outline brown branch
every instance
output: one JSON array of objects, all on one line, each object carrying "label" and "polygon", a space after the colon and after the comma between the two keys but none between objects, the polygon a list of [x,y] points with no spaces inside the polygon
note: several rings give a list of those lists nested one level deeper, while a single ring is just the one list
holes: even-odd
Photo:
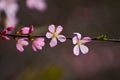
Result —
[{"label": "brown branch", "polygon": [[[120,42],[120,39],[108,39],[104,40],[104,39],[93,38],[90,40],[97,41],[101,41],[112,42],[116,42],[116,43]],[[16,37],[23,38],[27,38],[25,37],[29,38],[30,37],[29,33],[28,35],[14,34],[6,34],[7,36],[14,37],[14,38]],[[42,35],[32,35],[30,36],[34,38],[38,37],[42,37],[46,38],[46,36]],[[72,38],[68,37],[65,39],[72,40]]]}]

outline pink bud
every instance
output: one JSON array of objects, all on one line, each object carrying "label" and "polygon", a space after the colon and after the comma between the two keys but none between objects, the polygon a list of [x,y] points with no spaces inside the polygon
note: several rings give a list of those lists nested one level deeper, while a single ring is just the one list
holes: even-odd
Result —
[{"label": "pink bud", "polygon": [[23,27],[22,29],[21,27],[20,33],[23,34],[28,34],[29,33],[29,29],[31,28],[27,27]]},{"label": "pink bud", "polygon": [[29,27],[25,27],[21,28],[20,33],[23,34],[28,34],[33,32],[34,28],[33,26]]},{"label": "pink bud", "polygon": [[33,42],[32,44],[32,48],[36,53],[37,49],[39,50],[43,50],[42,49],[45,44],[44,38],[40,37],[41,38],[36,38]]},{"label": "pink bud", "polygon": [[2,39],[5,40],[10,40],[10,38],[6,36],[2,36]]},{"label": "pink bud", "polygon": [[11,26],[6,29],[9,31],[11,31],[15,29],[13,28],[15,27]]},{"label": "pink bud", "polygon": [[6,29],[2,31],[1,34],[2,35],[6,35],[8,33],[8,29],[7,31]]},{"label": "pink bud", "polygon": [[32,25],[29,30],[29,33],[32,33],[34,30],[34,26]]}]

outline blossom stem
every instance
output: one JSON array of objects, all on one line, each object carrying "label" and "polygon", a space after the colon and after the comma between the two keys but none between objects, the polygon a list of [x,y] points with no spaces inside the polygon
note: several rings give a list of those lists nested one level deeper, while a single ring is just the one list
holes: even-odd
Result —
[{"label": "blossom stem", "polygon": [[[16,37],[29,37],[29,35],[25,35],[15,34],[6,34],[7,36]],[[33,36],[35,35],[31,35],[31,37],[44,37],[46,36],[41,36],[43,35],[39,36],[41,35],[36,36],[38,35]]]},{"label": "blossom stem", "polygon": [[[109,39],[105,40],[103,39],[93,38],[90,40],[97,41],[102,41],[113,42],[117,42],[115,43],[120,42],[120,39]],[[14,37],[29,37],[29,35],[25,35],[15,34],[6,34],[7,36]],[[41,35],[31,35],[31,37],[45,37],[47,36]],[[72,38],[70,37],[68,37],[65,39],[72,40]]]},{"label": "blossom stem", "polygon": [[120,39],[109,39],[105,40],[96,38],[92,38],[92,40],[101,41],[113,42],[117,42],[115,43],[120,42]]}]

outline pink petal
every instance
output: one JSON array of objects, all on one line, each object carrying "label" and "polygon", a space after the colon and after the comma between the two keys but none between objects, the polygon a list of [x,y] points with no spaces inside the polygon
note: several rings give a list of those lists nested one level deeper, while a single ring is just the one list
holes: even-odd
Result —
[{"label": "pink petal", "polygon": [[79,46],[77,44],[75,47],[74,45],[73,51],[74,55],[78,56],[80,52]]},{"label": "pink petal", "polygon": [[29,32],[30,27],[23,27],[22,29],[21,27],[20,33],[23,34],[28,34]]},{"label": "pink petal", "polygon": [[77,36],[75,36],[72,38],[73,44],[77,44],[78,39]]},{"label": "pink petal", "polygon": [[81,39],[81,34],[76,32],[77,33],[73,33],[76,34],[78,39]]},{"label": "pink petal", "polygon": [[43,46],[41,47],[45,46],[45,42],[43,41],[41,41],[40,44],[40,46]]},{"label": "pink petal", "polygon": [[15,30],[13,29],[16,27],[11,26],[6,29],[9,31]]},{"label": "pink petal", "polygon": [[49,31],[48,33],[47,31],[46,36],[48,39],[52,38],[52,35]]},{"label": "pink petal", "polygon": [[2,31],[1,34],[2,35],[6,35],[8,32],[8,30],[6,29]]},{"label": "pink petal", "polygon": [[5,40],[10,40],[10,38],[6,36],[2,36],[2,39]]},{"label": "pink petal", "polygon": [[18,50],[21,52],[25,51],[24,50],[23,46],[19,44],[16,44],[17,51]]},{"label": "pink petal", "polygon": [[41,37],[34,39],[41,42],[44,42],[45,39]]},{"label": "pink petal", "polygon": [[3,11],[6,5],[5,4],[5,2],[1,1],[0,1],[0,12],[2,9]]},{"label": "pink petal", "polygon": [[27,7],[31,9],[34,8],[35,2],[35,0],[26,0],[26,3]]},{"label": "pink petal", "polygon": [[34,43],[33,43],[36,48],[39,49],[43,49],[41,48],[43,44],[41,41],[34,41]]},{"label": "pink petal", "polygon": [[33,43],[32,46],[33,50],[36,51],[38,50],[36,49],[42,50],[42,47],[45,45],[44,38],[36,38]]},{"label": "pink petal", "polygon": [[35,8],[40,11],[45,11],[47,7],[45,2],[41,1],[38,2],[40,3],[35,4]]},{"label": "pink petal", "polygon": [[89,37],[85,37],[82,39],[84,43],[89,42],[91,42],[93,40]]},{"label": "pink petal", "polygon": [[42,50],[42,46],[39,44],[35,45],[35,46],[37,49]]},{"label": "pink petal", "polygon": [[57,44],[57,40],[58,39],[54,38],[50,41],[50,47],[55,47]]},{"label": "pink petal", "polygon": [[17,22],[18,24],[18,19],[15,17],[7,17],[5,22],[5,26],[8,27],[12,25],[12,26],[16,26]]},{"label": "pink petal", "polygon": [[26,41],[21,41],[21,43],[23,46],[27,46],[29,43]]},{"label": "pink petal", "polygon": [[29,29],[29,33],[32,33],[34,30],[34,26],[32,25]]},{"label": "pink petal", "polygon": [[89,53],[88,52],[89,50],[87,46],[83,45],[80,45],[80,49],[83,54]]},{"label": "pink petal", "polygon": [[19,44],[23,46],[27,46],[29,44],[28,41],[24,40],[28,38],[20,38],[22,39],[18,39],[17,44]]},{"label": "pink petal", "polygon": [[56,38],[61,42],[65,42],[66,41],[66,37],[64,35],[60,35]]},{"label": "pink petal", "polygon": [[55,33],[55,26],[54,25],[50,25],[49,27],[49,31],[53,33],[54,31]]},{"label": "pink petal", "polygon": [[59,25],[56,30],[57,33],[59,34],[63,29],[63,27]]},{"label": "pink petal", "polygon": [[36,53],[37,50],[34,44],[32,44],[32,48],[34,52],[35,51]]},{"label": "pink petal", "polygon": [[10,18],[11,17],[15,17],[18,10],[18,4],[15,2],[10,2],[12,3],[7,3],[5,10],[6,16]]}]

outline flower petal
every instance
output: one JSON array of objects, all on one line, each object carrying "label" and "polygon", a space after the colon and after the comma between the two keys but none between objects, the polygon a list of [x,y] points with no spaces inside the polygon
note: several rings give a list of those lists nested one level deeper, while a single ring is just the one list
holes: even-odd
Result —
[{"label": "flower petal", "polygon": [[36,41],[33,43],[36,48],[41,50],[42,48],[43,43],[41,41],[39,42],[40,41]]},{"label": "flower petal", "polygon": [[40,44],[36,44],[35,46],[37,49],[42,50],[42,46]]},{"label": "flower petal", "polygon": [[56,30],[57,33],[59,34],[63,29],[63,27],[59,25]]},{"label": "flower petal", "polygon": [[4,9],[6,5],[4,1],[0,1],[0,11],[4,10]]},{"label": "flower petal", "polygon": [[36,49],[42,50],[42,47],[45,45],[44,38],[40,37],[38,38],[37,38],[33,41],[32,46],[33,50],[36,51],[38,50]]},{"label": "flower petal", "polygon": [[76,34],[78,39],[81,39],[81,34],[76,32],[73,34]]},{"label": "flower petal", "polygon": [[1,32],[2,35],[6,35],[8,32],[8,30],[6,29]]},{"label": "flower petal", "polygon": [[9,26],[11,27],[5,28],[9,31],[15,30],[13,29],[16,27],[12,26]]},{"label": "flower petal", "polygon": [[6,36],[2,36],[2,39],[5,40],[10,40],[10,38]]},{"label": "flower petal", "polygon": [[23,27],[22,29],[21,27],[20,33],[23,34],[28,34],[29,32],[30,27]]},{"label": "flower petal", "polygon": [[48,29],[49,29],[49,31],[53,33],[54,31],[55,33],[55,26],[54,25],[50,25]]},{"label": "flower petal", "polygon": [[32,33],[34,30],[34,26],[32,25],[29,29],[29,33]]},{"label": "flower petal", "polygon": [[64,35],[60,35],[56,38],[61,42],[65,42],[66,41],[66,37]]},{"label": "flower petal", "polygon": [[44,42],[45,39],[43,37],[39,37],[34,40],[41,42]]},{"label": "flower petal", "polygon": [[73,44],[77,44],[78,39],[77,36],[75,36],[72,38]]},{"label": "flower petal", "polygon": [[80,45],[80,49],[83,54],[89,53],[88,52],[89,50],[87,46],[83,45]]},{"label": "flower petal", "polygon": [[25,41],[21,41],[21,43],[23,46],[27,46],[29,43],[28,42],[24,40]]},{"label": "flower petal", "polygon": [[42,0],[40,0],[36,5],[35,3],[35,8],[40,11],[45,11],[47,7],[45,2]]},{"label": "flower petal", "polygon": [[37,50],[34,44],[32,44],[32,48],[34,52],[35,51],[36,53]]},{"label": "flower petal", "polygon": [[26,4],[28,8],[33,9],[35,4],[35,0],[26,0]]},{"label": "flower petal", "polygon": [[77,44],[75,47],[74,45],[73,51],[74,55],[78,56],[80,52],[79,46]]},{"label": "flower petal", "polygon": [[42,47],[45,45],[44,38],[36,38],[37,42],[35,43],[37,43]]},{"label": "flower petal", "polygon": [[89,37],[83,37],[83,39],[82,39],[84,43],[89,42],[91,42],[93,40]]},{"label": "flower petal", "polygon": [[48,39],[52,38],[52,35],[49,31],[48,33],[47,31],[46,36]]},{"label": "flower petal", "polygon": [[15,17],[7,17],[5,21],[5,26],[6,28],[12,25],[12,26],[16,26],[17,22],[18,24],[18,19]]},{"label": "flower petal", "polygon": [[57,39],[56,38],[52,38],[52,40],[50,42],[50,47],[55,47],[57,44]]},{"label": "flower petal", "polygon": [[21,52],[25,51],[24,50],[23,46],[19,44],[16,44],[17,51],[18,50]]}]

